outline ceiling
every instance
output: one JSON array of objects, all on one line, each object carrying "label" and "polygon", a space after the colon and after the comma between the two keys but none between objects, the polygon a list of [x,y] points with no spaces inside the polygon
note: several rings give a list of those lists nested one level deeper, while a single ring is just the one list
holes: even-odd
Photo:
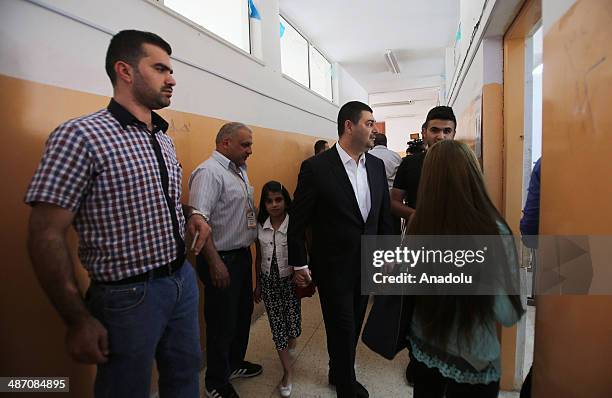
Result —
[{"label": "ceiling", "polygon": [[[445,48],[453,45],[459,18],[459,0],[380,0],[376,2],[360,0],[279,0],[280,12],[318,48],[332,60],[338,62],[369,94],[383,92],[425,87],[439,87],[444,80]],[[401,71],[399,75],[392,74],[385,63],[384,52],[390,48],[395,54]]]}]

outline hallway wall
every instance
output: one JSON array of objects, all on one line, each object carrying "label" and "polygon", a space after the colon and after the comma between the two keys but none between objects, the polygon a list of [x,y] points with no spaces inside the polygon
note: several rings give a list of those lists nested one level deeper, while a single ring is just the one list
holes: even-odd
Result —
[{"label": "hallway wall", "polygon": [[[0,176],[5,184],[0,214],[3,220],[0,254],[4,260],[6,286],[0,291],[0,315],[4,321],[0,330],[0,375],[70,376],[71,397],[90,396],[95,367],[75,364],[65,352],[64,341],[65,328],[36,281],[25,248],[29,208],[22,203],[25,191],[41,155],[48,135],[58,124],[68,119],[95,111],[107,105],[112,90],[104,69],[104,56],[112,33],[129,28],[155,31],[173,46],[172,62],[177,83],[171,108],[159,112],[171,123],[169,133],[174,139],[184,175],[183,194],[186,199],[187,180],[194,167],[210,155],[218,128],[226,121],[242,121],[254,130],[254,154],[249,160],[249,174],[256,191],[256,200],[263,184],[270,179],[278,179],[293,193],[300,162],[312,154],[312,145],[319,137],[332,141],[337,135],[335,122],[338,106],[281,75],[278,30],[278,1],[267,1],[260,5],[263,47],[261,59],[240,51],[159,8],[153,0],[112,0],[100,2],[25,0],[0,1],[0,106],[0,117],[4,120],[5,140],[0,150]],[[334,98],[367,100],[365,90],[339,66]],[[88,278],[81,265],[76,265],[81,290],[86,289]],[[71,233],[72,255],[76,262],[76,235]]]},{"label": "hallway wall", "polygon": [[[543,0],[544,26],[543,145],[540,234],[556,235],[612,235],[612,212],[609,207],[612,194],[612,178],[609,161],[612,150],[612,118],[609,107],[612,102],[612,5],[609,0],[591,0],[567,1]],[[612,396],[612,296],[538,296],[537,303],[534,366],[534,398],[583,398],[606,398]],[[609,255],[598,266],[609,270],[610,262]]]},{"label": "hallway wall", "polygon": [[0,3],[0,33],[4,39],[0,43],[0,73],[8,76],[96,94],[110,96],[112,91],[103,67],[105,54],[111,35],[123,29],[141,29],[157,33],[170,43],[173,49],[172,60],[177,84],[173,99],[172,109],[228,120],[240,120],[248,124],[332,139],[336,137],[336,120],[339,100],[367,100],[367,93],[341,66],[335,65],[333,103],[282,75],[281,71],[278,8],[278,0],[268,0],[258,7],[262,16],[261,37],[263,53],[261,58],[247,53],[161,7],[156,0],[116,0],[85,2],[74,0],[5,0]]},{"label": "hallway wall", "polygon": [[[521,6],[521,1],[472,1],[466,0],[461,2],[461,29],[462,33],[458,48],[460,55],[454,70],[447,71],[447,104],[453,107],[457,120],[457,133],[455,138],[470,145],[481,162],[485,181],[490,197],[507,221],[514,232],[518,232],[518,222],[517,211],[508,213],[504,193],[504,169],[503,58],[503,46],[502,37],[516,16]],[[526,323],[524,319],[512,328],[500,328],[502,372],[501,387],[506,390],[519,389],[522,382],[522,354]],[[449,61],[449,67],[454,63]]]},{"label": "hallway wall", "polygon": [[[42,153],[48,134],[62,121],[95,111],[108,104],[108,97],[0,76],[0,118],[5,121],[5,142],[0,150],[2,161],[0,175],[1,181],[11,181],[4,186],[3,205],[0,212],[4,227],[0,232],[1,246],[0,255],[4,260],[6,286],[0,292],[0,314],[5,321],[0,331],[0,374],[11,375],[69,376],[72,397],[90,396],[95,367],[74,364],[65,352],[64,343],[65,327],[39,286],[32,270],[25,248],[29,207],[22,203],[25,192]],[[295,188],[300,161],[310,156],[315,137],[252,126],[254,134],[253,156],[248,161],[250,179],[255,188],[257,202],[262,185],[270,179],[280,180],[292,193]],[[188,197],[187,182],[191,171],[212,153],[216,133],[224,120],[171,110],[160,111],[170,124],[169,133],[175,142],[178,156],[183,168],[183,200]],[[76,236],[71,233],[71,248],[81,289],[85,290],[88,284],[88,277],[78,262],[76,254]]]}]

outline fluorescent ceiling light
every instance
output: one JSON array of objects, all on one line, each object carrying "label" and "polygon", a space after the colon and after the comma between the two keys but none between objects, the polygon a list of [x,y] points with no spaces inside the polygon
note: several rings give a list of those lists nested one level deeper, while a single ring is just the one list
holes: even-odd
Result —
[{"label": "fluorescent ceiling light", "polygon": [[381,107],[394,106],[409,105],[413,105],[415,101],[411,100],[404,100],[404,101],[384,102],[371,104],[372,107]]},{"label": "fluorescent ceiling light", "polygon": [[385,60],[390,71],[395,74],[399,74],[401,72],[396,58],[392,50],[387,50],[384,55],[385,59]]}]

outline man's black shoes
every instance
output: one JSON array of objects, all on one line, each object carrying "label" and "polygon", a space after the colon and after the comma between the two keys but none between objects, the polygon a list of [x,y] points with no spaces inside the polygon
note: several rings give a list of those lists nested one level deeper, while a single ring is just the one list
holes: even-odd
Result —
[{"label": "man's black shoes", "polygon": [[261,374],[263,370],[262,366],[257,364],[251,363],[247,361],[243,361],[243,362],[238,368],[233,371],[229,377],[229,381],[236,378],[248,378],[257,376]]}]

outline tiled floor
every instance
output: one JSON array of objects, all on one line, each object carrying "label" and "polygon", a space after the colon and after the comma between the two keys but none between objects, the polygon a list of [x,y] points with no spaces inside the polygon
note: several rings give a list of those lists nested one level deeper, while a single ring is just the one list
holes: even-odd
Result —
[{"label": "tiled floor", "polygon": [[[335,397],[335,390],[327,384],[328,360],[325,333],[318,296],[302,300],[303,330],[298,342],[294,364],[294,376],[292,397],[300,398]],[[267,317],[265,313],[252,325],[247,360],[261,364],[265,367],[263,374],[255,378],[234,380],[233,385],[242,398],[258,398],[279,397],[277,386],[282,376],[282,368],[273,343]],[[407,350],[401,353],[391,362],[379,356],[360,343],[358,347],[356,365],[357,379],[369,390],[371,398],[386,397],[412,397],[412,391],[405,381],[404,373],[408,359]],[[502,392],[500,398],[518,398],[518,393]]]}]

